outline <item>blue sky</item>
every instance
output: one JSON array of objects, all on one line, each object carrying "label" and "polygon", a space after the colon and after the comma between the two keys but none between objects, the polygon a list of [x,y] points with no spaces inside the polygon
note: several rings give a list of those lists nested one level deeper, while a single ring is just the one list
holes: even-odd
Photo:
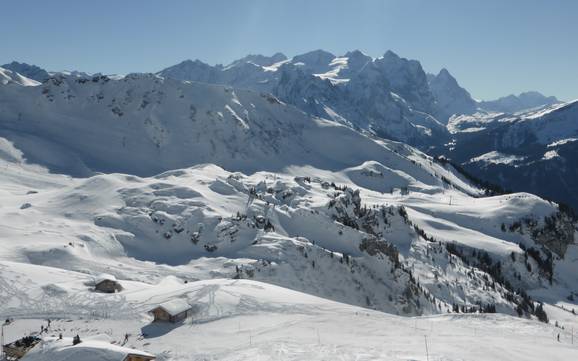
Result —
[{"label": "blue sky", "polygon": [[15,60],[36,64],[50,70],[80,70],[90,72],[119,73],[156,71],[186,59],[200,59],[211,64],[226,63],[250,53],[270,54],[280,51],[289,56],[320,48],[339,54],[358,48],[371,56],[380,56],[389,48],[403,57],[419,59],[427,72],[436,72],[445,66],[475,98],[486,99],[533,89],[568,100],[578,98],[578,1],[572,0],[337,0],[213,0],[209,1],[111,0],[88,1],[76,0],[15,0],[2,2],[0,10],[0,64]]}]

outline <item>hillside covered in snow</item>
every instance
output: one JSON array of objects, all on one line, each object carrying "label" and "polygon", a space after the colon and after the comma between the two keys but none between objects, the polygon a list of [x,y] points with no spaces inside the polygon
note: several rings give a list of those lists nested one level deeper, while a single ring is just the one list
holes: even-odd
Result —
[{"label": "hillside covered in snow", "polygon": [[[259,67],[255,74],[262,89],[212,79],[176,80],[180,66],[170,75],[132,74],[122,77],[55,74],[41,84],[6,69],[0,92],[0,315],[17,319],[11,327],[15,335],[26,331],[32,322],[48,318],[55,319],[51,335],[81,333],[95,338],[86,340],[100,346],[130,332],[128,346],[153,352],[160,360],[247,359],[263,356],[284,359],[324,359],[367,352],[367,359],[424,359],[412,350],[430,340],[436,359],[491,360],[509,344],[517,342],[515,359],[533,359],[537,352],[561,360],[574,357],[577,349],[552,342],[558,332],[566,344],[576,317],[572,311],[578,295],[576,225],[571,211],[529,193],[499,194],[483,187],[442,157],[434,158],[406,144],[382,137],[369,125],[362,127],[335,109],[357,112],[346,103],[327,101],[318,113],[287,99],[302,98],[286,86],[303,76],[312,86],[298,89],[335,93],[337,99],[355,88],[360,101],[378,105],[373,120],[391,126],[380,105],[390,104],[406,115],[392,128],[430,137],[437,128],[452,136],[494,129],[494,118],[452,117],[447,128],[427,113],[436,102],[420,64],[389,53],[375,60],[356,52],[339,61],[329,53],[315,52],[288,60],[279,53],[272,58],[256,56],[202,73],[212,77],[233,76],[230,69]],[[572,104],[506,121],[539,130],[538,143],[561,147],[572,142],[558,134],[547,118],[571,112]],[[172,298],[185,300],[193,306],[194,316],[179,325],[150,324],[149,309]],[[55,352],[77,352],[51,338],[27,356],[29,360],[50,360]],[[121,292],[109,294],[94,292],[95,280],[105,272],[122,284]],[[496,343],[496,354],[463,350],[463,344],[443,341],[455,337],[482,347],[484,342]],[[360,90],[383,75],[391,88],[370,95]],[[260,76],[264,71],[280,75],[272,89]],[[382,348],[383,337],[401,346]],[[455,83],[441,74],[440,86]],[[503,141],[515,141],[517,132]],[[196,343],[184,342],[194,335]]]}]

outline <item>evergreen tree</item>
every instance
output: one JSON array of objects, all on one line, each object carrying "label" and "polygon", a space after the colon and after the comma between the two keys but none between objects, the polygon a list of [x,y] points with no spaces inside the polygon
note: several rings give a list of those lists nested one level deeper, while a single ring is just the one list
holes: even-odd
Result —
[{"label": "evergreen tree", "polygon": [[546,313],[543,308],[543,304],[541,302],[537,307],[535,311],[535,314],[539,321],[546,323],[548,323],[549,322],[548,317]]}]

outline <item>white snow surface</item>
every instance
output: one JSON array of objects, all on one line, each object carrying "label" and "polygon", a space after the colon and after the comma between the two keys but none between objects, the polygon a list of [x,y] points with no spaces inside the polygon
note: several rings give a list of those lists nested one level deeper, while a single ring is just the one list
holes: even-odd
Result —
[{"label": "white snow surface", "polygon": [[[426,317],[401,317],[329,301],[264,283],[245,280],[217,280],[147,287],[140,286],[126,296],[126,302],[139,309],[151,299],[162,297],[167,294],[180,294],[198,304],[198,311],[189,319],[178,325],[151,322],[145,315],[128,319],[105,318],[80,320],[68,319],[53,320],[44,342],[37,346],[23,361],[53,361],[76,357],[73,359],[116,361],[129,351],[126,347],[156,355],[158,360],[369,360],[470,360],[474,361],[497,360],[512,361],[546,359],[554,361],[576,359],[578,350],[571,342],[570,334],[553,326],[503,315],[441,315]],[[16,320],[5,328],[8,341],[23,331],[39,328],[39,324],[47,324],[43,319]],[[67,337],[60,341],[53,339],[60,333],[71,335],[80,334],[83,343],[71,347],[71,339]],[[121,347],[125,334],[129,334],[128,342]],[[555,340],[559,332],[561,343]]]}]

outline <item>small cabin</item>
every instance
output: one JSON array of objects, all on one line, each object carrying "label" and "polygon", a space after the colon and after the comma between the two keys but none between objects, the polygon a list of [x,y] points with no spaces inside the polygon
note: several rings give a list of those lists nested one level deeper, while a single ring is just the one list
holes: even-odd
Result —
[{"label": "small cabin", "polygon": [[156,360],[154,356],[150,354],[141,352],[140,351],[136,352],[131,351],[131,352],[127,354],[125,358],[121,361],[151,361]]},{"label": "small cabin", "polygon": [[114,275],[102,274],[95,279],[95,291],[105,293],[113,293],[122,291],[122,287]]},{"label": "small cabin", "polygon": [[185,319],[192,314],[192,308],[190,304],[182,299],[174,299],[160,304],[148,312],[154,316],[154,321],[159,321],[176,323]]}]

